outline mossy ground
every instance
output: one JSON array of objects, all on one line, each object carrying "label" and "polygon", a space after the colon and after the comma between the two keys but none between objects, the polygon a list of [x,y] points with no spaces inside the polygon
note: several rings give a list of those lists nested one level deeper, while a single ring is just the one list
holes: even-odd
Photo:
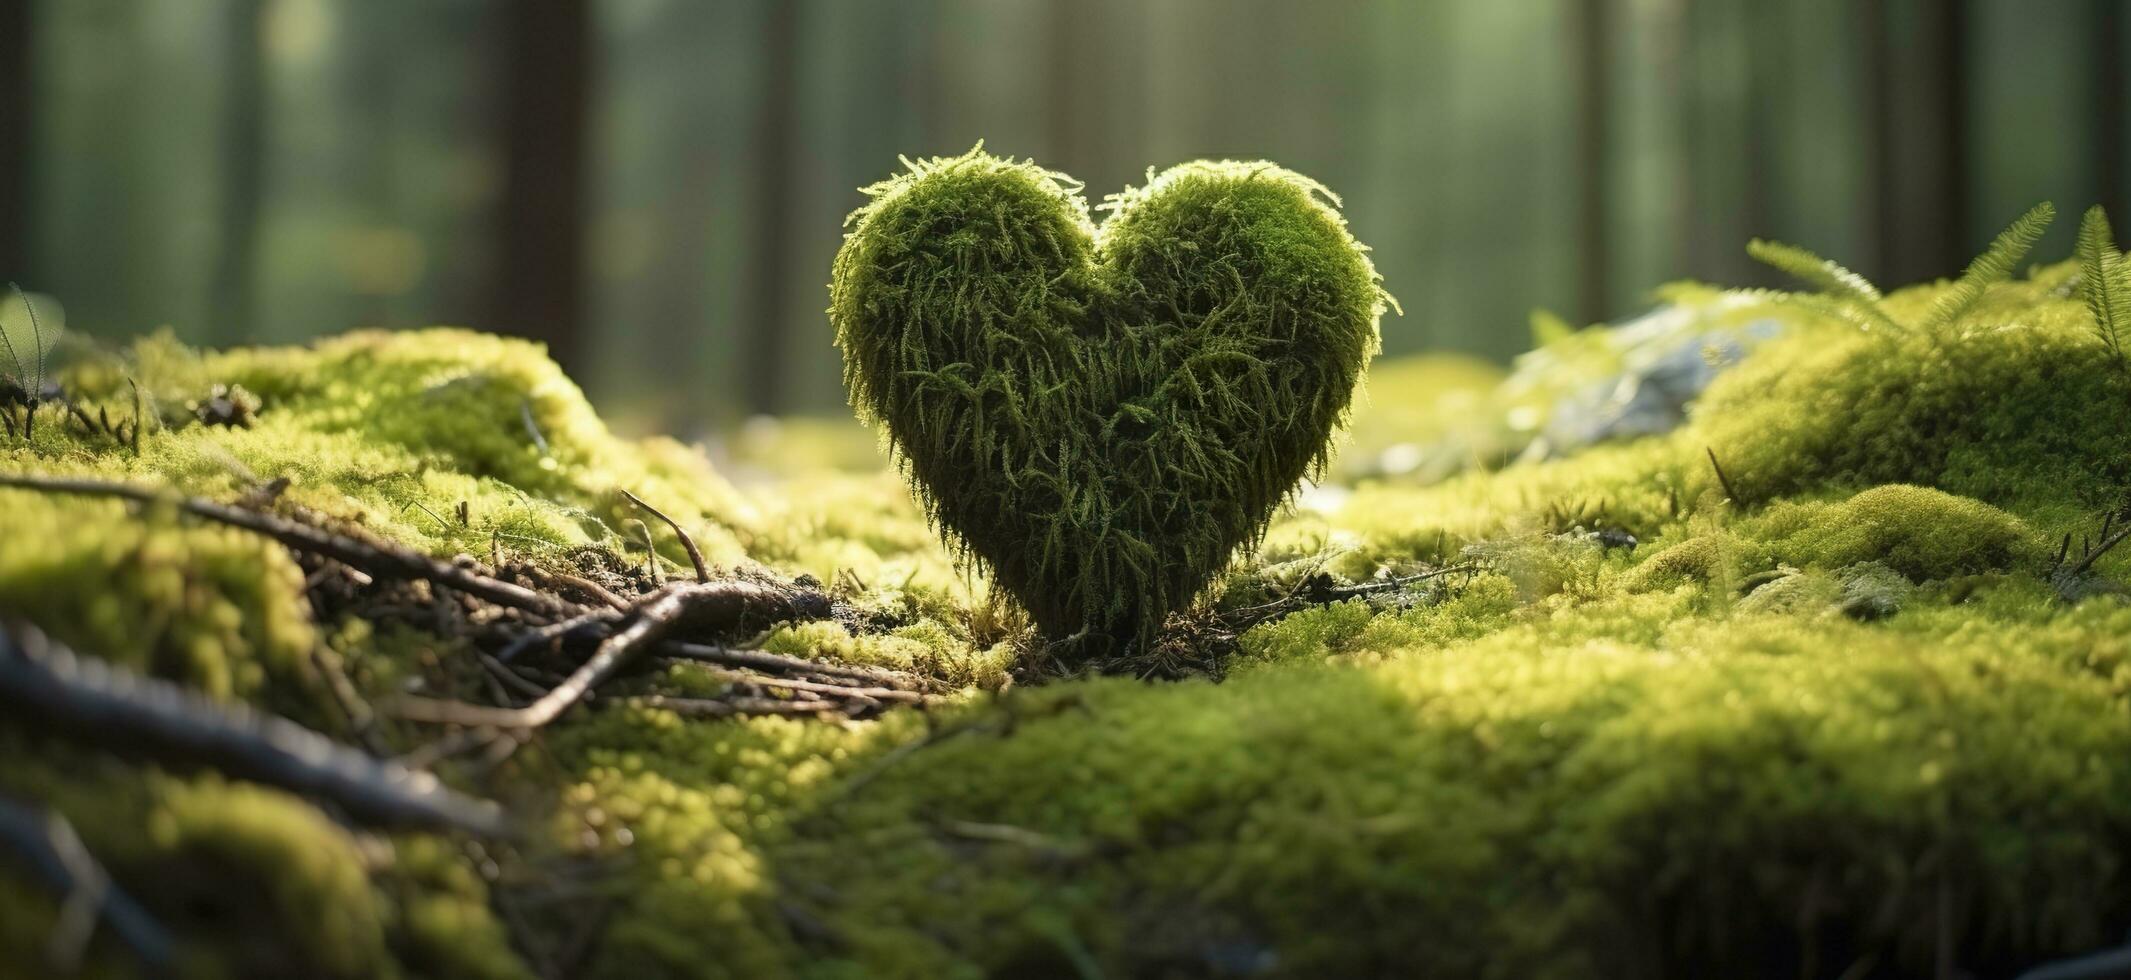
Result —
[{"label": "mossy ground", "polygon": [[[1501,469],[1479,452],[1459,475],[1348,468],[1334,492],[1313,492],[1201,600],[1203,617],[1267,601],[1320,574],[1351,584],[1457,564],[1469,570],[1300,612],[1252,628],[1219,651],[1221,679],[1055,678],[1003,692],[1026,635],[948,561],[892,471],[854,457],[836,426],[784,424],[821,437],[741,440],[730,468],[761,478],[737,489],[680,446],[615,439],[535,349],[460,331],[349,335],[306,348],[193,354],[164,339],[74,366],[77,395],[120,412],[135,377],[170,421],[132,451],[52,424],[0,454],[6,469],[119,477],[232,500],[258,480],[291,477],[285,500],[436,552],[566,557],[587,546],[643,557],[618,488],[633,489],[685,522],[725,566],[754,562],[836,583],[898,626],[860,637],[828,623],[776,630],[766,648],[923,670],[970,689],[955,705],[855,722],[685,719],[659,709],[596,706],[570,715],[488,777],[444,774],[508,802],[534,832],[492,852],[437,836],[351,832],[299,799],[202,774],[162,774],[1,726],[0,789],[65,813],[124,886],[186,937],[186,963],[204,975],[517,975],[571,958],[593,976],[1315,975],[1380,973],[1476,976],[1929,974],[1942,958],[1985,975],[2117,940],[2131,921],[2131,610],[2105,586],[2131,574],[2131,547],[2101,558],[2071,590],[2053,565],[2063,535],[2093,535],[2131,478],[2131,387],[2107,360],[2061,266],[2007,284],[1942,330],[1869,334],[1784,307],[1726,314],[1784,317],[1787,330],[1721,377],[1676,432]],[[340,670],[368,697],[449,673],[463,649],[418,628],[315,618],[287,552],[236,532],[188,525],[171,514],[0,489],[0,613],[32,619],[84,651],[333,728],[323,671]],[[1355,428],[1351,459],[1454,428],[1439,390],[1377,383]],[[36,963],[57,899],[0,859],[0,962]],[[263,400],[254,429],[179,426],[183,404],[217,383],[240,383]],[[92,947],[98,972],[131,973],[127,951],[105,936]],[[1471,377],[1469,366],[1391,365],[1377,377]],[[1889,311],[1929,309],[1942,285],[1890,295]],[[713,683],[677,666],[651,682],[685,692]],[[1456,407],[1499,406],[1480,381]],[[387,726],[401,748],[424,733]]]}]

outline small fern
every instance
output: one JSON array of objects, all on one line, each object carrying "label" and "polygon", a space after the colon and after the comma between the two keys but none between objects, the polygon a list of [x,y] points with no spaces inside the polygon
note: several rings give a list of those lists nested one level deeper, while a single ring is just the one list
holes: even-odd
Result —
[{"label": "small fern", "polygon": [[1826,259],[1804,248],[1784,243],[1756,238],[1749,242],[1748,251],[1751,256],[1833,296],[1849,298],[1875,304],[1882,298],[1880,290],[1863,276],[1831,260]]},{"label": "small fern", "polygon": [[2115,238],[2104,208],[2098,204],[2086,212],[2079,231],[2077,250],[2080,263],[2081,288],[2087,305],[2095,320],[2097,334],[2120,372],[2131,379],[2131,362],[2124,350],[2127,335],[2131,335],[2131,268],[2127,268],[2124,256],[2115,246]]},{"label": "small fern", "polygon": [[1724,291],[1727,295],[1794,308],[1805,312],[1845,323],[1865,332],[1890,330],[1900,332],[1907,329],[1875,308],[1862,307],[1856,302],[1819,293],[1809,293],[1763,288],[1736,288]]},{"label": "small fern", "polygon": [[[1747,251],[1752,257],[1795,278],[1819,291],[1811,300],[1798,294],[1782,294],[1784,301],[1830,313],[1865,329],[1901,330],[1900,326],[1880,307],[1882,295],[1879,289],[1863,276],[1835,262],[1801,247],[1757,238],[1750,242]],[[1832,307],[1845,307],[1838,313]]]},{"label": "small fern", "polygon": [[2026,212],[1993,240],[1985,251],[1974,260],[1934,306],[1919,326],[1926,331],[1934,331],[1952,323],[1974,306],[1990,286],[2007,279],[2017,263],[2023,259],[2055,219],[2055,208],[2050,202],[2043,202]]}]

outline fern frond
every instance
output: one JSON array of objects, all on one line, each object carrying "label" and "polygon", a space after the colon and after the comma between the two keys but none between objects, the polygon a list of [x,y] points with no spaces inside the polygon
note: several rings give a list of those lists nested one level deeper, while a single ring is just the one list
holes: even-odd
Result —
[{"label": "fern frond", "polygon": [[1799,246],[1756,238],[1749,242],[1747,249],[1750,256],[1815,288],[1834,297],[1846,298],[1870,304],[1877,304],[1882,297],[1880,290],[1865,277],[1835,262]]},{"label": "fern frond", "polygon": [[[0,377],[11,377],[34,397],[41,386],[41,379],[33,379],[13,343],[6,324],[0,322],[0,353],[4,353],[8,363],[0,366]],[[25,308],[29,308],[28,300],[18,284],[10,282],[9,286],[14,296]]]},{"label": "fern frond", "polygon": [[1880,329],[1899,333],[1904,329],[1884,312],[1880,304],[1882,297],[1880,290],[1866,278],[1834,261],[1826,259],[1807,249],[1785,243],[1755,238],[1749,242],[1747,250],[1750,256],[1815,288],[1831,303],[1855,308],[1855,315],[1845,314],[1840,318],[1859,325],[1861,329]]},{"label": "fern frond", "polygon": [[1809,313],[1848,324],[1866,332],[1891,329],[1898,332],[1905,329],[1874,307],[1865,307],[1854,301],[1817,293],[1805,293],[1763,288],[1743,288],[1726,290],[1727,294],[1779,305],[1789,306]]},{"label": "fern frond", "polygon": [[2055,210],[2051,202],[2044,202],[2029,210],[1993,239],[1987,249],[1973,261],[1930,311],[1922,325],[1928,331],[1944,327],[1966,313],[1983,295],[1989,286],[2008,278],[2016,265],[2024,258],[2054,220]]},{"label": "fern frond", "polygon": [[2124,352],[2126,337],[2131,335],[2131,276],[2122,253],[2116,248],[2113,232],[2103,207],[2097,204],[2087,211],[2081,223],[2077,247],[2081,270],[2081,287],[2087,305],[2095,320],[2097,333],[2120,371],[2131,378],[2131,363]]}]

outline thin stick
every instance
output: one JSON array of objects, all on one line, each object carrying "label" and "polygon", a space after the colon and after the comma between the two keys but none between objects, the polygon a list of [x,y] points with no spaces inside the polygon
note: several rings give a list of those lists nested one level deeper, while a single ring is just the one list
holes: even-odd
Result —
[{"label": "thin stick", "polygon": [[130,446],[135,456],[139,455],[142,426],[143,410],[142,398],[138,384],[133,378],[128,377],[127,382],[132,393],[133,418],[133,427],[129,437]]},{"label": "thin stick", "polygon": [[592,623],[616,618],[610,610],[594,609],[578,615],[538,627],[516,637],[495,656],[500,663],[510,663],[523,653],[539,645],[553,641]]},{"label": "thin stick", "polygon": [[772,677],[726,668],[703,666],[698,669],[716,678],[731,683],[804,692],[848,699],[877,706],[880,701],[920,704],[941,700],[937,697],[917,692],[883,687],[859,687],[818,682],[802,679]]},{"label": "thin stick", "polygon": [[70,401],[63,404],[67,414],[80,423],[88,434],[92,435],[101,432],[108,435],[107,429],[99,429],[97,419],[87,414],[85,410],[75,403]]},{"label": "thin stick", "polygon": [[1342,587],[1335,587],[1327,591],[1335,597],[1346,598],[1396,590],[1412,584],[1452,574],[1477,571],[1479,566],[1472,564],[1462,564],[1450,566],[1412,575]]},{"label": "thin stick", "polygon": [[167,503],[196,516],[262,534],[295,549],[327,557],[379,577],[428,580],[494,603],[545,617],[572,613],[577,607],[561,599],[435,559],[411,549],[382,542],[368,542],[271,515],[233,507],[198,498],[180,497],[127,484],[87,479],[52,478],[23,474],[0,473],[0,485],[48,492],[123,499],[150,504]]},{"label": "thin stick", "polygon": [[641,534],[647,554],[646,568],[654,586],[663,586],[666,581],[648,524],[640,519],[631,519],[630,523],[634,524]]},{"label": "thin stick", "polygon": [[617,611],[626,611],[629,607],[628,603],[613,592],[589,578],[567,573],[543,573],[558,583],[577,589],[613,609]]},{"label": "thin stick", "polygon": [[496,708],[453,701],[407,698],[398,703],[396,713],[403,718],[415,721],[501,729],[530,729],[542,727],[582,700],[587,693],[634,657],[647,644],[656,640],[677,625],[686,601],[681,591],[670,591],[639,608],[635,622],[604,640],[594,655],[565,680],[524,708]]},{"label": "thin stick", "polygon": [[804,715],[836,710],[834,705],[821,701],[794,701],[771,698],[739,697],[720,699],[684,698],[656,695],[628,698],[624,703],[630,706],[668,710],[683,716],[722,717],[741,715]]},{"label": "thin stick", "polygon": [[1726,494],[1726,498],[1736,503],[1742,502],[1714,454],[1713,448],[1705,446],[1705,451],[1719,482]]},{"label": "thin stick", "polygon": [[493,656],[485,653],[477,653],[478,658],[483,666],[496,680],[528,697],[538,698],[546,692],[538,685],[524,678]]},{"label": "thin stick", "polygon": [[658,649],[659,656],[751,669],[836,676],[883,686],[916,685],[916,678],[895,671],[811,660],[756,650],[736,649],[722,646],[668,641]]},{"label": "thin stick", "polygon": [[2081,561],[2070,570],[2069,575],[2076,576],[2084,573],[2099,559],[2131,536],[2131,523],[2107,538],[2097,547],[2087,552]]},{"label": "thin stick", "polygon": [[625,488],[620,491],[630,502],[654,516],[670,527],[676,534],[689,557],[699,583],[709,583],[710,576],[706,562],[693,539],[681,525],[668,515],[647,503]]},{"label": "thin stick", "polygon": [[371,754],[381,756],[388,754],[375,728],[375,713],[363,699],[342,665],[338,654],[323,646],[313,648],[310,659],[323,678],[352,734]]}]

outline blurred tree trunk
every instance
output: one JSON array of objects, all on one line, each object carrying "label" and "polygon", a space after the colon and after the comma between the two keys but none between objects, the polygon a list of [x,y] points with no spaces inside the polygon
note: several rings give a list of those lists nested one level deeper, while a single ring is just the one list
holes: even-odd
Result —
[{"label": "blurred tree trunk", "polygon": [[2122,0],[2092,0],[2089,29],[2092,46],[2090,58],[2093,133],[2098,197],[2114,223],[2131,222],[2131,148],[2126,141],[2126,74],[2123,61],[2127,18]]},{"label": "blurred tree trunk", "polygon": [[586,346],[583,334],[587,294],[583,252],[587,210],[588,120],[595,40],[589,0],[514,0],[503,5],[503,56],[499,96],[503,103],[503,185],[499,211],[488,328],[543,342],[554,359],[573,375],[583,370]]},{"label": "blurred tree trunk", "polygon": [[1872,251],[1864,274],[1890,288],[1897,284],[1889,277],[1897,264],[1898,207],[1896,197],[1894,162],[1895,140],[1892,130],[1895,101],[1894,72],[1887,0],[1861,0],[1853,9],[1863,65],[1861,117],[1865,130],[1863,167],[1866,171],[1871,202],[1870,240]]},{"label": "blurred tree trunk", "polygon": [[1597,323],[1612,315],[1608,291],[1611,164],[1609,149],[1611,74],[1611,0],[1577,0],[1573,27],[1577,185],[1576,195],[1577,319],[1582,323]]},{"label": "blurred tree trunk", "polygon": [[1888,287],[1957,274],[1983,243],[1972,239],[1970,208],[1969,71],[1969,14],[1967,0],[1928,0],[1909,4],[1898,0],[1867,0],[1858,7],[1866,68],[1868,157],[1875,212],[1876,267],[1866,273]]},{"label": "blurred tree trunk", "polygon": [[[1780,6],[1750,2],[1739,12],[1746,35],[1745,51],[1744,144],[1742,156],[1745,170],[1737,206],[1748,236],[1777,237],[1772,199],[1783,161],[1778,156],[1775,101],[1786,81],[1788,69],[1780,57],[1778,18],[1784,11]],[[1781,281],[1761,270],[1753,270],[1753,281],[1772,285]],[[1744,248],[1742,242],[1731,242],[1723,246],[1728,250]]]},{"label": "blurred tree trunk", "polygon": [[[398,192],[397,129],[395,117],[397,79],[403,54],[401,18],[375,15],[353,17],[347,28],[346,81],[351,122],[359,136],[355,150],[341,163],[345,180],[356,189],[366,230],[379,231],[404,227]],[[355,306],[361,323],[377,326],[395,326],[394,309],[404,296],[381,288],[374,282],[355,282]]]},{"label": "blurred tree trunk", "polygon": [[1929,5],[1923,19],[1919,48],[1926,57],[1924,100],[1926,116],[1933,124],[1933,131],[1926,136],[1942,166],[1926,189],[1927,206],[1921,210],[1940,217],[1936,226],[1925,225],[1926,236],[1917,249],[1932,268],[1921,269],[1913,278],[1957,275],[1983,244],[1969,239],[1973,234],[1970,201],[1969,91],[1969,13],[1967,0],[1946,0]]},{"label": "blurred tree trunk", "polygon": [[755,192],[753,225],[757,229],[748,249],[752,271],[743,360],[746,370],[743,381],[748,412],[769,415],[787,409],[784,362],[787,348],[786,288],[791,270],[791,203],[797,139],[799,0],[769,0],[762,40],[762,95],[757,104],[753,135]]},{"label": "blurred tree trunk", "polygon": [[1047,144],[1046,165],[1072,173],[1086,173],[1077,154],[1085,137],[1084,126],[1080,117],[1082,84],[1088,80],[1076,78],[1081,47],[1077,36],[1081,22],[1087,13],[1080,0],[1052,0],[1048,7],[1047,50],[1044,55],[1043,102],[1047,110]]},{"label": "blurred tree trunk", "polygon": [[34,53],[32,8],[35,0],[0,0],[0,279],[32,279],[29,267],[33,184],[32,172],[33,107],[32,58]]},{"label": "blurred tree trunk", "polygon": [[216,323],[218,336],[239,340],[255,340],[255,289],[257,244],[266,179],[266,73],[264,39],[266,0],[233,0],[226,9],[224,55],[227,68],[220,133],[220,188],[218,224],[222,238],[210,281],[209,314]]}]

